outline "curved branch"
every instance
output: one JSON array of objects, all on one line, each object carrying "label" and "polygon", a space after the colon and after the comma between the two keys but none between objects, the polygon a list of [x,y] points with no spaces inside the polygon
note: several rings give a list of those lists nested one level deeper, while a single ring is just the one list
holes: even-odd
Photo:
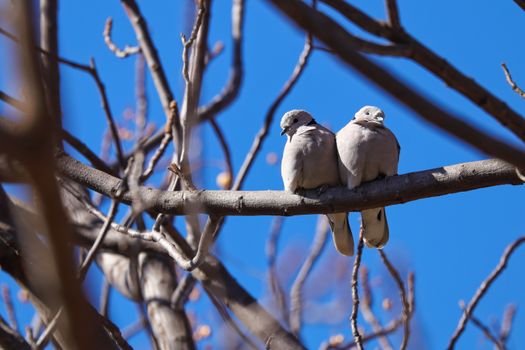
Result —
[{"label": "curved branch", "polygon": [[109,50],[113,52],[117,58],[125,58],[131,55],[136,54],[140,52],[140,47],[136,46],[131,46],[125,45],[124,49],[120,49],[111,39],[112,27],[113,21],[111,17],[108,17],[106,21],[103,34],[104,40]]},{"label": "curved branch", "polygon": [[[319,196],[316,191],[308,191],[301,196],[282,191],[163,191],[147,187],[140,187],[141,195],[150,203],[152,211],[179,215],[191,213],[205,213],[221,216],[227,215],[240,216],[263,215],[296,215],[355,211],[402,203],[419,199],[507,184],[521,184],[513,166],[499,160],[490,159],[486,160],[459,164],[401,175],[388,177],[384,179],[364,184],[355,189],[337,188],[328,189]],[[111,197],[121,180],[105,173],[85,165],[63,153],[57,155],[57,166],[60,172],[74,181],[95,191]],[[131,203],[133,197],[127,192],[122,197],[123,203]]]}]

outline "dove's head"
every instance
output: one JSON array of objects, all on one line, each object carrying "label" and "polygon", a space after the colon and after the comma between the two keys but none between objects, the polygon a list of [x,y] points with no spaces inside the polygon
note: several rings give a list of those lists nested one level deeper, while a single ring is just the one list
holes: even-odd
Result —
[{"label": "dove's head", "polygon": [[307,112],[303,110],[292,110],[285,113],[282,118],[280,123],[281,131],[281,135],[288,134],[286,135],[290,136],[294,135],[298,128],[301,126],[314,124],[316,122],[311,115]]},{"label": "dove's head", "polygon": [[385,117],[384,112],[380,108],[373,106],[364,106],[354,116],[356,121],[362,121],[362,122],[378,124],[378,125],[383,126]]}]

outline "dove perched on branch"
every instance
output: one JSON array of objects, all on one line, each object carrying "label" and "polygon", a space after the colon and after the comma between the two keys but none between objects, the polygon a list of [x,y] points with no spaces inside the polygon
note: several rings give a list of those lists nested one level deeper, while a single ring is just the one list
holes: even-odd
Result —
[{"label": "dove perched on branch", "polygon": [[[282,157],[281,172],[284,184],[285,190],[295,193],[301,189],[314,189],[340,185],[335,136],[330,130],[318,124],[309,113],[303,110],[291,110],[283,115],[280,124],[282,130],[281,135],[287,134],[287,140]],[[341,254],[351,256],[354,250],[354,243],[348,223],[347,213],[337,213],[327,215],[333,232],[333,239],[336,248]]]},{"label": "dove perched on branch", "polygon": [[[393,133],[384,126],[384,112],[376,106],[364,106],[357,112],[352,120],[336,134],[337,149],[339,154],[339,167],[341,182],[350,189],[354,188],[365,182],[397,174],[400,149],[399,143]],[[367,246],[381,248],[386,244],[389,238],[389,231],[385,208],[377,208],[361,211],[364,240]]]}]

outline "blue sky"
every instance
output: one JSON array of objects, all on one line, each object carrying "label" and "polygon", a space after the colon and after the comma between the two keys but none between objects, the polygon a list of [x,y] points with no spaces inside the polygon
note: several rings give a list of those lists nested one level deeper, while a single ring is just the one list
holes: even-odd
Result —
[{"label": "blue sky", "polygon": [[[523,202],[524,188],[516,186],[502,186],[418,201],[388,208],[391,239],[385,250],[403,272],[416,271],[416,313],[414,325],[418,335],[417,348],[440,349],[445,347],[460,317],[459,300],[469,300],[481,282],[497,263],[504,248],[525,231]],[[434,128],[356,74],[328,53],[315,51],[299,83],[277,111],[269,136],[244,186],[248,190],[282,189],[279,164],[270,166],[265,160],[267,153],[281,154],[285,139],[279,136],[278,120],[285,111],[296,108],[307,109],[320,122],[336,131],[345,125],[359,108],[366,104],[380,106],[385,112],[387,126],[396,134],[402,147],[399,172],[404,173],[486,158],[483,154]],[[506,62],[516,80],[525,86],[525,52],[522,32],[525,14],[513,1],[438,1],[399,1],[402,24],[415,37],[520,112],[524,111],[525,101],[513,93],[505,81],[500,64]],[[234,168],[238,170],[269,106],[289,76],[303,47],[304,35],[264,0],[247,0],[244,53],[245,77],[239,99],[218,118],[232,149]],[[125,126],[124,111],[134,108],[134,76],[135,58],[117,59],[105,46],[102,36],[105,21],[110,15],[114,20],[113,38],[118,45],[135,44],[134,33],[118,0],[89,2],[65,1],[60,2],[60,48],[62,56],[86,63],[93,56],[107,89],[112,111],[121,124]],[[227,220],[216,249],[233,275],[255,296],[267,303],[266,258],[264,249],[272,217],[232,217]],[[187,32],[190,23],[185,11],[186,1],[157,1],[139,1],[176,98],[180,101],[182,92],[180,32]],[[68,68],[61,68],[65,126],[98,152],[105,128],[105,121],[94,82],[88,75]],[[519,142],[492,118],[432,75],[408,60],[374,57],[376,61],[388,67],[433,100],[482,128],[512,142]],[[202,101],[209,101],[222,87],[228,77],[231,53],[230,24],[230,1],[216,0],[212,9],[210,44],[221,41],[225,44],[224,52],[212,62],[206,73]],[[501,317],[505,306],[512,301],[522,306],[525,301],[520,267],[525,263],[525,252],[517,251],[509,266],[476,310],[476,316],[488,324]],[[280,246],[281,256],[278,263],[283,279],[293,276],[311,244],[316,222],[315,215],[286,218]],[[332,245],[328,243],[316,272],[305,288],[313,294],[321,282],[328,283],[344,298],[350,298],[349,281],[330,276],[334,266],[351,266],[352,260],[336,256]],[[202,188],[216,189],[215,178],[224,169],[220,149],[211,129],[206,125],[198,130],[202,141],[203,166],[200,170]],[[302,336],[309,348],[317,348],[320,342],[336,333],[351,336],[347,316],[328,326],[307,322]],[[389,295],[398,304],[397,294],[375,251],[366,249],[362,260],[371,270],[378,299]],[[12,59],[5,54],[12,46],[0,37],[0,88],[20,96],[13,82]],[[492,348],[477,329],[469,325],[457,348],[482,349]],[[159,126],[165,122],[151,79],[148,75],[149,120]],[[130,323],[129,304],[114,292],[116,302],[110,314],[121,327]],[[525,326],[525,316],[519,306],[509,349],[517,349],[525,343],[525,335],[518,331]],[[355,0],[354,4],[376,18],[385,18],[383,1]],[[330,307],[330,287],[322,298],[306,305],[305,315],[316,315]],[[198,311],[201,322],[215,323],[217,318],[204,300],[189,307]],[[33,315],[26,304],[16,307],[20,320],[25,323]],[[90,273],[89,288],[95,296],[100,283],[100,274]],[[147,348],[144,335],[131,341],[138,349]],[[358,232],[358,214],[351,214],[352,231]],[[11,281],[2,273],[0,281]],[[0,7],[9,1],[1,0]]]}]

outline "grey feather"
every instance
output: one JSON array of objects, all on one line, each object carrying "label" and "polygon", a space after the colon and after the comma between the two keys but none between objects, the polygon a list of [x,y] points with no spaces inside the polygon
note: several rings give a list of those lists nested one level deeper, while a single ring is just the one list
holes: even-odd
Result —
[{"label": "grey feather", "polygon": [[[355,114],[355,118],[339,131],[336,136],[337,148],[339,156],[339,170],[342,183],[350,189],[354,188],[365,182],[374,180],[380,177],[396,175],[398,166],[400,149],[398,141],[392,132],[384,126],[384,112],[378,108],[371,106],[365,106]],[[389,231],[385,208],[376,208],[362,211],[362,223],[365,242],[368,246],[380,248],[386,244],[389,238]]]},{"label": "grey feather", "polygon": [[[287,134],[287,141],[284,149],[281,166],[281,173],[285,190],[296,193],[299,189],[313,189],[328,186],[340,186],[335,136],[330,130],[316,123],[312,116],[304,110],[293,110],[284,114],[280,124],[283,134]],[[336,213],[328,216],[336,248],[343,255],[353,255],[354,245],[351,232],[348,223],[346,213]]]}]

